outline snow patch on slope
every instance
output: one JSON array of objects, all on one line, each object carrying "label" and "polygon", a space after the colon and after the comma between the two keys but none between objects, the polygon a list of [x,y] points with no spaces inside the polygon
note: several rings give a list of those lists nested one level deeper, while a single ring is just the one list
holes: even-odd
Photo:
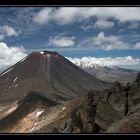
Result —
[{"label": "snow patch on slope", "polygon": [[38,117],[45,111],[39,111],[36,113],[36,117]]},{"label": "snow patch on slope", "polygon": [[11,71],[13,68],[10,68],[10,69],[0,75],[0,77]]},{"label": "snow patch on slope", "polygon": [[17,87],[19,85],[17,84],[14,86]]},{"label": "snow patch on slope", "polygon": [[44,54],[43,50],[41,53],[40,51],[40,54]]},{"label": "snow patch on slope", "polygon": [[62,110],[65,110],[66,108],[67,107],[63,107]]},{"label": "snow patch on slope", "polygon": [[17,81],[16,80],[19,78],[17,77],[16,77],[13,82],[13,83]]},{"label": "snow patch on slope", "polygon": [[20,62],[20,63],[26,60],[27,57],[23,58]]}]

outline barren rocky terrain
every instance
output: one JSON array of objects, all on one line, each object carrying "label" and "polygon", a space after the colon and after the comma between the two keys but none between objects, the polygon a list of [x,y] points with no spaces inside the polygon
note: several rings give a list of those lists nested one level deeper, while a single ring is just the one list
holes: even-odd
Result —
[{"label": "barren rocky terrain", "polygon": [[55,52],[35,52],[33,53],[2,73],[0,76],[0,133],[139,133],[140,131],[139,123],[140,117],[140,73],[138,73],[134,81],[123,84],[116,82],[109,84],[98,79],[79,68]]}]

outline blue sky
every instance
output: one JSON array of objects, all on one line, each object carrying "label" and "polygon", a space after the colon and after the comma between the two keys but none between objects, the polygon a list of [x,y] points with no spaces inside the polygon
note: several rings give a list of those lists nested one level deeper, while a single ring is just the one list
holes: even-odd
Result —
[{"label": "blue sky", "polygon": [[0,7],[0,24],[1,28],[4,26],[9,26],[18,34],[9,36],[7,35],[1,39],[1,42],[5,42],[9,46],[22,46],[26,49],[30,51],[37,49],[45,49],[57,51],[62,54],[74,57],[77,55],[78,57],[87,56],[93,56],[100,57],[109,56],[113,57],[130,55],[134,57],[139,58],[140,48],[140,17],[137,12],[140,12],[140,8],[134,7],[127,7],[123,8],[116,7],[112,8],[104,7],[86,7],[82,8],[70,7],[33,7]]},{"label": "blue sky", "polygon": [[[25,56],[20,54],[24,49],[23,53],[29,53],[36,50],[49,50],[56,51],[65,56],[74,58],[76,57],[80,58],[89,56],[98,58],[109,57],[114,58],[121,57],[130,56],[137,61],[136,59],[140,59],[140,8],[138,7],[0,7],[0,54],[3,54],[3,58],[7,60],[7,54],[5,50],[9,50],[9,53],[15,52],[12,49],[19,50],[19,56]],[[0,63],[2,61],[0,56]],[[4,54],[6,55],[4,58]]]}]

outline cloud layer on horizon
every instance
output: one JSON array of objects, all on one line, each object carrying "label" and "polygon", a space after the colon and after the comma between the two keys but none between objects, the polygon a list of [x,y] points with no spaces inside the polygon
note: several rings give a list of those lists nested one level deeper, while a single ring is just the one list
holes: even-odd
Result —
[{"label": "cloud layer on horizon", "polygon": [[[113,67],[111,66],[125,67],[131,69],[133,69],[135,67],[140,70],[140,59],[136,58],[131,57],[133,56],[118,57],[112,58],[114,57],[99,57],[101,58],[94,57],[90,57],[91,56],[87,57],[77,58],[65,57],[69,60],[75,64],[79,66],[80,65],[82,65],[86,67],[92,67],[92,66],[97,64],[103,66],[108,66]],[[13,65],[19,61],[27,55],[24,48],[22,47],[13,47],[15,46],[9,47],[7,44],[3,42],[1,42],[0,45],[0,72],[1,72],[9,67]]]}]

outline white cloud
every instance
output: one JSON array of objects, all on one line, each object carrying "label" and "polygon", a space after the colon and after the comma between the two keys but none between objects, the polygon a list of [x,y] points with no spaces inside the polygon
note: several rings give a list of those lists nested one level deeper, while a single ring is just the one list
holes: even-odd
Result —
[{"label": "white cloud", "polygon": [[133,49],[140,50],[140,42],[137,42]]},{"label": "white cloud", "polygon": [[[87,45],[97,48],[95,49],[99,48],[97,49],[102,49],[106,51],[115,50],[124,50],[129,49],[129,45],[126,43],[120,40],[120,38],[116,36],[111,36],[113,35],[109,36],[105,36],[104,32],[100,32],[96,37],[90,37],[86,38],[83,42],[82,41],[80,45],[79,43],[79,47],[83,46],[87,46]],[[99,47],[94,47],[97,46]]]},{"label": "white cloud", "polygon": [[25,51],[23,47],[11,47],[7,46],[7,44],[3,42],[1,42],[0,45],[0,72],[1,72],[7,68],[13,65],[23,58],[23,57],[27,56],[26,55]]},{"label": "white cloud", "polygon": [[111,28],[115,25],[114,22],[103,19],[99,19],[101,20],[98,20],[94,23],[92,23],[88,25],[82,25],[81,28],[85,30],[94,28],[105,29]]},{"label": "white cloud", "polygon": [[72,7],[62,7],[64,8],[60,8],[54,11],[53,14],[53,20],[57,22],[58,22],[58,24],[64,25],[72,22],[81,21],[88,18],[88,15],[86,15],[86,11],[85,10],[87,9]]},{"label": "white cloud", "polygon": [[0,40],[3,40],[7,35],[9,37],[14,36],[18,36],[18,34],[15,30],[15,29],[10,26],[6,25],[2,26],[0,26]]},{"label": "white cloud", "polygon": [[69,7],[67,8],[65,7],[61,8],[44,8],[38,13],[33,17],[33,21],[39,24],[44,24],[50,22],[48,21],[53,21],[57,23],[58,24],[63,24],[61,25],[66,24],[72,22],[74,22],[74,20],[78,20],[76,19],[78,15],[79,17],[78,10],[79,12],[79,7],[78,9],[74,7]]},{"label": "white cloud", "polygon": [[131,66],[140,66],[140,59],[136,58],[138,59],[136,59],[130,56],[127,56],[123,57],[118,57],[114,58],[110,57],[105,57],[101,58],[91,57],[75,58],[65,57],[68,59],[72,62],[78,66],[88,67],[92,67],[96,65],[105,66],[115,66],[124,67],[131,68]]},{"label": "white cloud", "polygon": [[1,27],[2,32],[7,36],[18,36],[18,34],[11,26],[5,25]]},{"label": "white cloud", "polygon": [[120,22],[133,21],[140,21],[140,8],[138,7],[64,7],[60,8],[44,8],[38,13],[33,17],[33,19],[36,23],[40,24],[44,24],[49,22],[50,21],[54,21],[55,23],[63,25],[76,22],[82,21],[88,19],[92,17],[96,17],[99,19],[107,19],[112,18]]},{"label": "white cloud", "polygon": [[52,8],[45,8],[43,9],[33,17],[33,21],[39,24],[43,24],[49,22],[47,21],[51,20],[51,16],[50,16],[52,12]]},{"label": "white cloud", "polygon": [[105,29],[110,28],[114,26],[114,22],[109,21],[105,20],[97,20],[94,25],[94,28]]},{"label": "white cloud", "polygon": [[58,36],[54,37],[55,38],[50,37],[47,45],[47,46],[51,46],[60,47],[69,47],[74,45],[76,43],[74,41],[75,37],[74,36],[72,37],[68,37],[62,36],[64,37]]}]

